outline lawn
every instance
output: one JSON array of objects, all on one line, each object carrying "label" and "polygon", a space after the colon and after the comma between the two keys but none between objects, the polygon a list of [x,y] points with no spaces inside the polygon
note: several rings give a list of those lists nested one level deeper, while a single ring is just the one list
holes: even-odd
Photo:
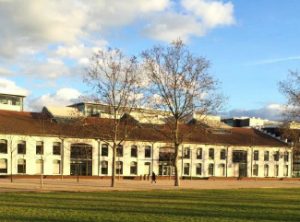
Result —
[{"label": "lawn", "polygon": [[111,221],[132,222],[137,221],[166,222],[170,221],[174,222],[203,221],[300,221],[300,189],[242,189],[238,190],[188,190],[166,191],[124,192],[74,193],[0,193],[0,200],[1,204],[0,213],[0,221],[81,221]]}]

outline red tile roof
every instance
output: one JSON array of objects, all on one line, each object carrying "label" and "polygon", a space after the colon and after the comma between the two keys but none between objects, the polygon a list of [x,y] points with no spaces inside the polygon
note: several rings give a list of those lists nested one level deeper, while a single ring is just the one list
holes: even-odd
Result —
[{"label": "red tile roof", "polygon": [[[48,136],[70,137],[91,138],[97,138],[109,140],[112,136],[112,131],[114,123],[112,119],[108,119],[92,117],[69,123],[57,123],[46,117],[42,113],[26,112],[17,112],[0,110],[0,133],[5,134],[33,135]],[[180,130],[183,141],[186,142],[204,144],[216,144],[244,146],[265,146],[278,147],[287,146],[286,144],[256,130],[249,128],[232,128],[223,132],[224,131],[216,131],[195,125],[181,125]],[[126,139],[128,140],[145,141],[162,141],[171,142],[165,135],[169,135],[170,130],[165,126],[157,126],[158,129],[150,125],[142,124],[144,125],[129,125],[130,130],[125,131],[124,125],[120,125],[120,139],[127,132]]]}]

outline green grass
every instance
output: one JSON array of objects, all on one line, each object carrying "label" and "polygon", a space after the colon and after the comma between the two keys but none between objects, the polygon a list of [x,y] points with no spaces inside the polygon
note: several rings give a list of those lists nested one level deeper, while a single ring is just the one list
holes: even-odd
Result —
[{"label": "green grass", "polygon": [[239,190],[189,190],[167,191],[125,192],[74,193],[0,193],[0,221],[77,221],[111,221],[131,222],[138,221],[164,222],[215,221],[300,221],[300,189],[241,189]]}]

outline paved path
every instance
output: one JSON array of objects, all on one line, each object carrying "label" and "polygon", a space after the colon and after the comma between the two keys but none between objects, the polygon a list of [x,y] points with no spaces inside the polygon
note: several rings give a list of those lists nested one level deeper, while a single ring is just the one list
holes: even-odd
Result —
[{"label": "paved path", "polygon": [[149,181],[125,180],[116,180],[116,187],[110,187],[110,179],[80,179],[78,183],[75,179],[69,179],[44,179],[42,189],[41,186],[40,179],[15,179],[12,184],[9,179],[0,179],[0,192],[19,192],[26,191],[43,192],[60,191],[83,192],[106,191],[114,191],[118,190],[123,191],[165,189],[230,189],[253,188],[300,188],[300,180],[228,180],[182,180],[179,188],[173,186],[173,180],[158,180],[156,184],[153,184]]}]

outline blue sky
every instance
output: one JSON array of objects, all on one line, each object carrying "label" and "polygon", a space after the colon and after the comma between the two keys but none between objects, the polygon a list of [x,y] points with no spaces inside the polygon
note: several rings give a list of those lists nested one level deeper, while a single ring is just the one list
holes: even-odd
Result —
[{"label": "blue sky", "polygon": [[283,1],[259,0],[255,1],[235,0],[230,1],[204,0],[184,0],[180,1],[160,0],[135,0],[119,1],[115,0],[83,1],[42,1],[30,0],[25,2],[9,1],[0,2],[0,24],[2,28],[0,36],[0,91],[14,91],[27,94],[27,109],[32,110],[38,110],[45,105],[67,105],[88,89],[82,82],[82,77],[89,58],[96,49],[109,47],[120,47],[127,55],[136,54],[156,44],[166,44],[173,39],[180,37],[184,39],[194,54],[206,57],[211,63],[210,72],[221,81],[221,90],[228,98],[225,108],[225,114],[234,116],[247,115],[273,119],[278,118],[278,114],[282,109],[285,99],[278,91],[278,81],[285,79],[289,70],[299,70],[300,56],[300,46],[299,42],[300,30],[300,1],[295,0]]}]

